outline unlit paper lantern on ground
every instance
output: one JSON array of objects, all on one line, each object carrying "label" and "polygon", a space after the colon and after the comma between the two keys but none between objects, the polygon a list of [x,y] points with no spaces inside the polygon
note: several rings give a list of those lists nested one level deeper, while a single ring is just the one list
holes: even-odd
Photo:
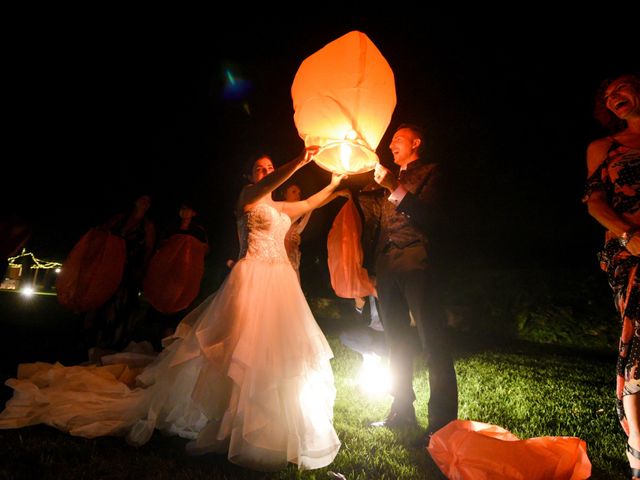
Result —
[{"label": "unlit paper lantern on ground", "polygon": [[463,480],[492,479],[514,480],[518,479],[537,480],[583,480],[591,478],[592,466],[587,454],[587,446],[585,441],[577,437],[561,436],[552,436],[538,437],[521,440],[506,429],[496,425],[466,420],[454,420],[436,432],[431,436],[427,451],[447,478]]},{"label": "unlit paper lantern on ground", "polygon": [[379,160],[375,151],[389,124],[396,102],[394,75],[389,65],[378,49],[364,33],[353,31],[330,43],[303,61],[296,74],[292,87],[295,125],[306,146],[317,145],[322,147],[314,159],[317,164],[328,171],[353,174],[366,172],[373,169]]}]

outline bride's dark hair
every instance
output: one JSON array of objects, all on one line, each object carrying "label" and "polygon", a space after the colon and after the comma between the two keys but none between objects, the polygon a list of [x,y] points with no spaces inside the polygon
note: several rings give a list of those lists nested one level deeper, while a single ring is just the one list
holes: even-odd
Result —
[{"label": "bride's dark hair", "polygon": [[253,172],[253,168],[255,164],[259,159],[264,158],[268,158],[273,164],[275,169],[275,163],[272,158],[270,154],[262,152],[254,155],[249,158],[245,163],[243,167],[242,174],[242,178],[245,183],[251,183],[251,177]]}]

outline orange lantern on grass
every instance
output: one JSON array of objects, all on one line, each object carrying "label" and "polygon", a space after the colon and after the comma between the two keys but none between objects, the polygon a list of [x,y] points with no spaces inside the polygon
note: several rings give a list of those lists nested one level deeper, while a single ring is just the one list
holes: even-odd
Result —
[{"label": "orange lantern on grass", "polygon": [[363,32],[353,31],[333,41],[303,61],[296,74],[292,86],[295,125],[306,146],[317,145],[321,147],[314,160],[320,167],[332,172],[355,174],[372,170],[379,161],[375,151],[389,124],[396,102],[394,75],[388,63],[370,39]]}]

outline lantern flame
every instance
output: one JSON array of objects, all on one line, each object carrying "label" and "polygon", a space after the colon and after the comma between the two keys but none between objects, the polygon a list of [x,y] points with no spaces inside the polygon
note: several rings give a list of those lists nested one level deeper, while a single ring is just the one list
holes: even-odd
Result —
[{"label": "lantern flame", "polygon": [[347,144],[343,143],[340,146],[340,157],[344,170],[347,171],[349,170],[351,154],[351,149]]}]

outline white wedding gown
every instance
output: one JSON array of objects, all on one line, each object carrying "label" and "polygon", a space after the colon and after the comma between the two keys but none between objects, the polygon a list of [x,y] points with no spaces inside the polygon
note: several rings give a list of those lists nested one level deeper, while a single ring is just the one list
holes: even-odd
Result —
[{"label": "white wedding gown", "polygon": [[260,204],[242,216],[238,224],[241,243],[240,258],[218,291],[183,319],[167,346],[155,361],[134,378],[130,370],[123,365],[66,367],[42,363],[19,365],[18,378],[5,382],[16,391],[0,415],[0,428],[13,428],[42,423],[88,438],[106,435],[126,435],[129,443],[140,445],[148,441],[155,428],[192,440],[186,445],[189,453],[227,452],[231,462],[253,469],[266,471],[284,468],[289,461],[304,469],[320,468],[332,462],[341,446],[332,423],[335,388],[330,362],[332,351],[313,317],[285,251],[284,237],[290,225],[289,217],[270,205]]}]

